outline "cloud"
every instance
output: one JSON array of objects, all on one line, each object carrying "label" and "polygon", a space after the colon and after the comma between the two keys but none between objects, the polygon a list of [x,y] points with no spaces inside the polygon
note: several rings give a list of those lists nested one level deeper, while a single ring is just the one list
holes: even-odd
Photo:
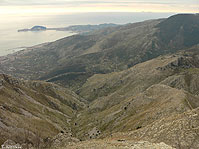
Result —
[{"label": "cloud", "polygon": [[30,12],[34,13],[39,12],[73,12],[107,12],[139,12],[143,11],[154,12],[198,12],[199,4],[199,0],[0,0],[0,12],[7,13],[14,12],[15,9],[15,13],[20,12]]},{"label": "cloud", "polygon": [[133,4],[137,3],[142,4],[191,4],[199,4],[199,1],[197,0],[161,0],[0,0],[0,5],[5,5],[9,6],[14,5],[82,5],[99,4],[105,4],[118,5]]}]

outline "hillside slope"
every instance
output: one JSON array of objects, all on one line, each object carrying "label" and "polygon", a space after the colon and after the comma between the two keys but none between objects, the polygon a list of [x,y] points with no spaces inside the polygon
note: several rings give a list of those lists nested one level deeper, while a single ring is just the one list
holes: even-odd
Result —
[{"label": "hillside slope", "polygon": [[55,82],[71,88],[76,91],[82,86],[89,77],[95,74],[104,74],[116,71],[124,70],[138,63],[143,62],[164,54],[175,53],[176,51],[191,47],[198,44],[199,18],[197,14],[192,14],[188,15],[184,14],[178,14],[180,15],[175,15],[167,19],[153,20],[120,26],[107,28],[97,31],[91,32],[86,35],[76,35],[69,37],[47,44],[34,47],[28,49],[6,57],[2,57],[0,61],[1,65],[0,68],[2,72],[14,75],[14,76],[23,78],[47,80],[50,82]]},{"label": "hillside slope", "polygon": [[58,147],[58,149],[65,149],[63,148],[72,149],[76,148],[81,149],[100,149],[102,148],[119,149],[172,149],[176,148],[177,149],[197,149],[199,146],[199,127],[198,129],[199,121],[199,108],[193,110],[189,110],[181,114],[175,114],[165,118],[159,120],[143,128],[132,131],[125,132],[121,133],[122,132],[115,133],[103,139],[95,139],[73,143],[69,144],[70,145],[62,146]]},{"label": "hillside slope", "polygon": [[[177,115],[199,107],[198,89],[198,63],[199,61],[197,53],[198,49],[197,47],[195,52],[183,52],[173,55],[162,56],[136,65],[129,69],[119,72],[115,72],[108,74],[101,74],[95,75],[88,79],[79,91],[79,95],[87,99],[91,102],[88,109],[81,111],[73,122],[77,125],[72,125],[74,133],[81,139],[90,138],[101,138],[109,136],[117,132],[128,132],[147,127],[159,120],[167,118],[171,116]],[[170,145],[174,145],[172,142]]]},{"label": "hillside slope", "polygon": [[[29,136],[31,142],[35,143],[35,137],[45,139],[50,138],[56,142],[52,142],[52,148],[100,148],[106,146],[112,148],[123,147],[127,148],[141,146],[162,147],[187,148],[191,147],[194,149],[198,149],[198,112],[199,102],[198,92],[199,88],[198,84],[199,78],[199,60],[198,45],[190,49],[174,54],[162,56],[136,65],[126,70],[118,72],[114,72],[106,74],[97,74],[89,78],[83,86],[78,91],[79,95],[89,101],[90,105],[85,105],[86,101],[74,93],[68,90],[53,84],[40,81],[25,81],[13,78],[6,75],[1,75],[0,102],[1,106],[0,110],[2,143],[9,138],[20,143],[27,143],[27,141],[23,142],[25,136]],[[57,137],[52,137],[59,133]],[[69,134],[64,135],[65,131]]]},{"label": "hillside slope", "polygon": [[58,86],[54,84],[38,81],[27,81],[16,79],[6,75],[2,74],[0,76],[0,144],[1,144],[8,139],[21,143],[36,144],[36,140],[44,139],[53,137],[61,131],[66,131],[70,132],[70,121],[77,111],[83,109],[85,105],[78,96],[74,93],[64,88]]},{"label": "hillside slope", "polygon": [[91,100],[88,108],[77,113],[76,118],[71,121],[72,133],[82,141],[70,143],[59,148],[88,148],[92,149],[97,148],[103,148],[107,147],[112,148],[129,148],[136,147],[141,149],[148,148],[187,148],[197,149],[199,146],[198,137],[199,139],[199,130],[198,126],[199,122],[199,99],[198,95],[199,85],[198,87],[199,70],[198,66],[199,58],[198,47],[193,47],[191,49],[174,54],[159,57],[136,65],[126,70],[119,72],[115,72],[107,74],[101,74],[95,75],[88,79],[87,81],[79,91],[80,95]]}]

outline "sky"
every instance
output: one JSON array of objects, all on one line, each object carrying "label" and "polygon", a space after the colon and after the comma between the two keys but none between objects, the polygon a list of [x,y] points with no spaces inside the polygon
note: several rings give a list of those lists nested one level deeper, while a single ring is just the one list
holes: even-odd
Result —
[{"label": "sky", "polygon": [[80,12],[164,12],[187,13],[198,13],[199,11],[199,0],[0,0],[0,15],[5,14],[25,14],[23,13],[30,14],[46,14],[53,13],[51,14],[60,13],[64,13],[69,12],[67,13]]}]

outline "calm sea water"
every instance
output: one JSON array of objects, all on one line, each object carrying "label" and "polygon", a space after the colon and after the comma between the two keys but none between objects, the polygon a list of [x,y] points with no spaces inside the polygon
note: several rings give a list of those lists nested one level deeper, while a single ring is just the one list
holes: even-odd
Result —
[{"label": "calm sea water", "polygon": [[70,32],[64,31],[55,31],[33,32],[17,32],[18,29],[29,28],[36,25],[42,25],[48,27],[64,27],[72,25],[100,24],[105,23],[112,23],[123,24],[136,22],[150,19],[163,18],[173,15],[173,13],[75,13],[71,14],[49,15],[22,15],[18,16],[14,15],[8,15],[0,16],[0,56],[8,54],[21,49],[24,47],[28,47],[46,42],[50,42],[65,37],[75,34]]}]

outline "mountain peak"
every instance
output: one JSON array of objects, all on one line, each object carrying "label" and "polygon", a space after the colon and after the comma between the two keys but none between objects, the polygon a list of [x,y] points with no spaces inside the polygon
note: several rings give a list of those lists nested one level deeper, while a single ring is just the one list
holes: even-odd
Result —
[{"label": "mountain peak", "polygon": [[173,45],[176,46],[182,45],[180,46],[190,47],[198,43],[199,43],[199,15],[197,14],[179,14],[172,16],[158,24],[157,27],[160,29],[159,36],[162,41],[163,42],[170,45],[172,47]]}]

